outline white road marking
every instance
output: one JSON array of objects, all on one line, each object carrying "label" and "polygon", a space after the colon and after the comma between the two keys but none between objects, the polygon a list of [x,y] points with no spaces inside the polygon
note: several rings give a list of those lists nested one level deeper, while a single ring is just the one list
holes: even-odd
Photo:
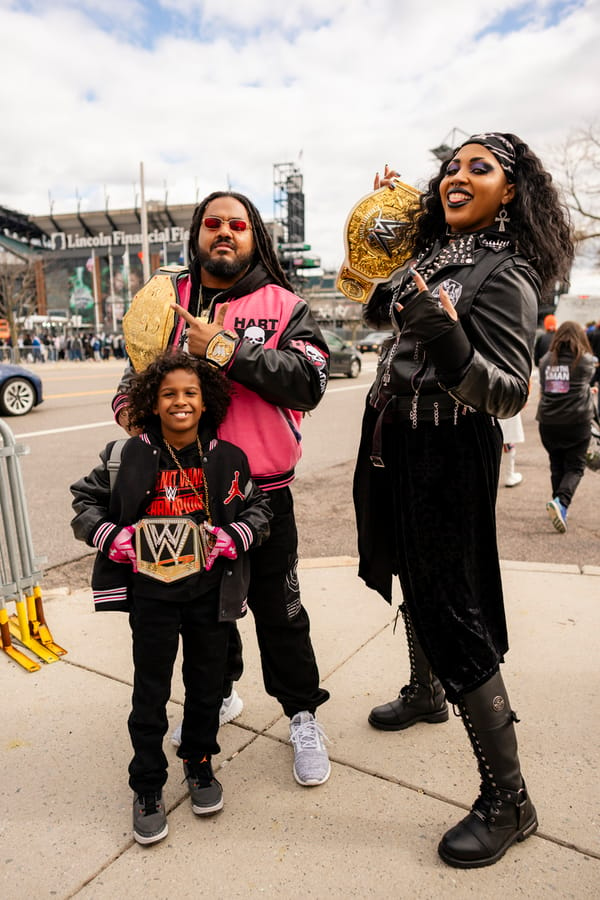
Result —
[{"label": "white road marking", "polygon": [[45,430],[20,434],[15,434],[14,437],[19,439],[24,438],[28,438],[51,435],[89,429],[110,426],[108,425],[116,426],[116,420],[112,419],[107,421],[67,427]]}]

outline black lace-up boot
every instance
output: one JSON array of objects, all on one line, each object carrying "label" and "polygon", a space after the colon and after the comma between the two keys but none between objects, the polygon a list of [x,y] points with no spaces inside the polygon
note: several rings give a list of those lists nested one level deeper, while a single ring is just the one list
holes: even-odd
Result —
[{"label": "black lace-up boot", "polygon": [[443,687],[432,671],[428,661],[416,636],[405,603],[400,608],[405,625],[410,663],[410,682],[400,690],[398,698],[388,703],[373,708],[368,719],[369,723],[377,729],[390,731],[403,730],[418,722],[439,723],[447,721],[449,716]]},{"label": "black lace-up boot", "polygon": [[470,812],[464,819],[446,833],[439,844],[438,852],[444,861],[453,867],[468,868],[488,866],[499,860],[513,843],[524,840],[536,831],[538,824],[535,809],[529,797],[520,769],[514,723],[517,719],[510,707],[501,675],[497,673],[481,687],[463,696],[458,706],[477,759],[481,778],[481,791]]}]

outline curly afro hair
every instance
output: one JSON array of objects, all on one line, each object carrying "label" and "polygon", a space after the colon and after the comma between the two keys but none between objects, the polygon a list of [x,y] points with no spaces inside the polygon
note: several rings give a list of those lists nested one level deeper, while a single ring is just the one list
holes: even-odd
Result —
[{"label": "curly afro hair", "polygon": [[204,361],[180,350],[168,350],[157,357],[145,370],[134,375],[128,397],[130,424],[137,428],[160,430],[160,418],[152,411],[156,405],[161,383],[167,374],[179,368],[196,374],[200,383],[205,410],[202,419],[208,419],[211,426],[215,429],[224,419],[229,406],[231,389],[228,381],[222,373]]}]

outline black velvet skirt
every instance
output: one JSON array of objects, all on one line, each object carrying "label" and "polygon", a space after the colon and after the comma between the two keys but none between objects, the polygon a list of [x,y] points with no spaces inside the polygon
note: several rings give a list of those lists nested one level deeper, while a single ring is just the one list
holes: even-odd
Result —
[{"label": "black velvet skirt", "polygon": [[376,413],[367,407],[355,476],[354,493],[359,538],[360,576],[390,601],[392,575],[397,573],[418,639],[452,702],[487,681],[497,670],[508,645],[496,535],[495,507],[503,434],[495,421],[487,415],[467,412],[454,421],[420,422],[414,429],[408,421],[393,420],[383,426],[383,468],[372,467],[369,457]]}]

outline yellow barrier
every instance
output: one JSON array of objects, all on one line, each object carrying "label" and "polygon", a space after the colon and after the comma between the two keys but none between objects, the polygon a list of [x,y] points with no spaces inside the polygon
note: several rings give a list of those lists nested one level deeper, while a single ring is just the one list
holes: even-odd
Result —
[{"label": "yellow barrier", "polygon": [[[39,560],[34,555],[24,490],[18,456],[26,452],[26,448],[16,445],[13,434],[4,421],[0,419],[0,470],[0,649],[29,672],[40,670],[40,664],[13,646],[12,639],[45,663],[56,662],[67,652],[54,641],[45,619],[40,584]],[[15,601],[16,613],[9,616],[5,603]]]},{"label": "yellow barrier", "polygon": [[9,625],[8,613],[5,607],[0,607],[0,646],[4,653],[5,653],[29,672],[37,671],[41,668],[39,664],[12,646]]}]

